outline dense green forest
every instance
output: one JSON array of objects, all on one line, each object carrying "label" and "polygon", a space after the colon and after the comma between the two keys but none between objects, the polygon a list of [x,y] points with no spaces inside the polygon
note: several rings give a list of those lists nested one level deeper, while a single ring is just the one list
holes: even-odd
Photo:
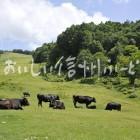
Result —
[{"label": "dense green forest", "polygon": [[[140,77],[140,66],[139,62],[140,58],[140,19],[139,21],[133,22],[127,21],[123,23],[117,22],[113,22],[109,21],[105,23],[100,23],[98,26],[93,23],[87,23],[89,24],[84,23],[80,25],[73,25],[69,28],[68,28],[58,36],[56,42],[48,43],[44,43],[41,47],[37,48],[33,54],[33,56],[35,63],[46,63],[47,70],[49,73],[49,68],[56,65],[57,61],[63,56],[62,62],[63,64],[62,68],[63,75],[67,76],[68,70],[73,67],[68,68],[67,59],[74,60],[70,64],[74,66],[73,69],[76,68],[76,73],[73,78],[83,78],[83,69],[79,68],[79,64],[83,65],[85,60],[86,64],[86,77],[96,77],[98,73],[96,67],[91,75],[91,64],[97,65],[97,60],[100,59],[101,71],[101,76],[106,77],[124,77],[128,78],[130,85],[134,85],[136,80]],[[116,71],[116,67],[120,67],[118,71]],[[56,73],[60,67],[55,69]],[[120,70],[126,68],[127,70]]]}]

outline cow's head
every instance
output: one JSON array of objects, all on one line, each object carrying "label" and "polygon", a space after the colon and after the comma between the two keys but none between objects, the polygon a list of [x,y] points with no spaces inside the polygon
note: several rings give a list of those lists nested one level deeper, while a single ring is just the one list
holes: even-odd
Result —
[{"label": "cow's head", "polygon": [[58,95],[56,95],[56,100],[60,100]]},{"label": "cow's head", "polygon": [[93,96],[93,102],[97,103],[96,102],[96,100]]},{"label": "cow's head", "polygon": [[56,100],[52,98],[50,101],[50,105],[52,108],[55,104]]},{"label": "cow's head", "polygon": [[28,100],[26,99],[28,98],[24,98],[22,99],[21,100],[21,105],[24,106],[29,106],[30,105]]}]

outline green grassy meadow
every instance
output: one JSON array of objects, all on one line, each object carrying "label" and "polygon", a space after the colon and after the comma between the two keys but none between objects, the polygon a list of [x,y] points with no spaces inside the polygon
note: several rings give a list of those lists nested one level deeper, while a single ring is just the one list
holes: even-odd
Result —
[{"label": "green grassy meadow", "polygon": [[[25,107],[23,111],[7,110],[0,110],[0,140],[140,140],[140,98],[130,99],[121,93],[116,91],[115,89],[108,89],[103,86],[99,84],[93,85],[81,84],[77,81],[67,82],[48,82],[42,79],[42,77],[32,77],[30,73],[28,73],[4,75],[3,69],[5,60],[10,59],[16,61],[18,66],[19,65],[22,67],[26,66],[30,69],[31,56],[9,53],[7,53],[0,56],[0,98],[18,98],[22,97],[22,92],[27,90],[31,92],[31,96],[29,99],[30,103],[30,107]],[[48,103],[44,103],[42,108],[38,108],[36,95],[39,93],[54,93],[59,95],[62,101],[64,101],[67,110],[53,110],[48,107]],[[73,105],[72,98],[73,94],[87,95],[96,97],[97,102],[96,104],[97,108],[96,110],[87,110],[84,105],[83,108],[75,109]],[[122,112],[114,111],[104,111],[106,104],[111,101],[118,102],[122,104]],[[39,66],[35,64],[35,69],[39,68]]]}]

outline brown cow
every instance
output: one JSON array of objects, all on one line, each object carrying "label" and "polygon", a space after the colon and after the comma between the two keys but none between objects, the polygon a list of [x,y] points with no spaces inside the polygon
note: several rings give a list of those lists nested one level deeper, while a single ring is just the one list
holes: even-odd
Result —
[{"label": "brown cow", "polygon": [[0,109],[12,109],[19,110],[19,109],[23,110],[22,106],[28,106],[29,104],[28,100],[25,98],[21,98],[23,99],[1,99],[0,102]]}]

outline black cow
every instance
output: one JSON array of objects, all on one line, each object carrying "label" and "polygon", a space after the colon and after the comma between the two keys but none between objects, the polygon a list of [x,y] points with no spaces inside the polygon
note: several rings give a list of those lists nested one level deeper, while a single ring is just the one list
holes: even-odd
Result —
[{"label": "black cow", "polygon": [[49,105],[49,107],[52,107],[54,109],[65,109],[65,106],[63,102],[56,100],[52,100]]},{"label": "black cow", "polygon": [[87,109],[89,105],[93,102],[97,103],[96,102],[96,99],[94,97],[86,96],[73,95],[73,101],[75,108],[77,108],[76,104],[77,102],[81,104],[86,104]]},{"label": "black cow", "polygon": [[0,102],[0,109],[12,109],[19,110],[19,109],[23,110],[22,106],[28,106],[29,104],[28,100],[25,98],[21,98],[23,99],[1,99]]},{"label": "black cow", "polygon": [[30,97],[30,93],[28,92],[23,92],[23,96],[26,97]]},{"label": "black cow", "polygon": [[30,105],[28,100],[26,99],[28,98],[23,97],[25,98],[19,99],[11,99],[13,103],[16,103],[14,104],[18,103],[22,106],[29,106]]},{"label": "black cow", "polygon": [[42,102],[51,102],[53,100],[59,100],[59,96],[58,95],[50,94],[45,95],[41,94],[37,94],[38,103],[39,104],[37,105],[42,107]]},{"label": "black cow", "polygon": [[121,104],[113,102],[109,102],[111,103],[108,103],[105,109],[106,110],[111,110],[109,111],[116,110],[121,111]]}]

